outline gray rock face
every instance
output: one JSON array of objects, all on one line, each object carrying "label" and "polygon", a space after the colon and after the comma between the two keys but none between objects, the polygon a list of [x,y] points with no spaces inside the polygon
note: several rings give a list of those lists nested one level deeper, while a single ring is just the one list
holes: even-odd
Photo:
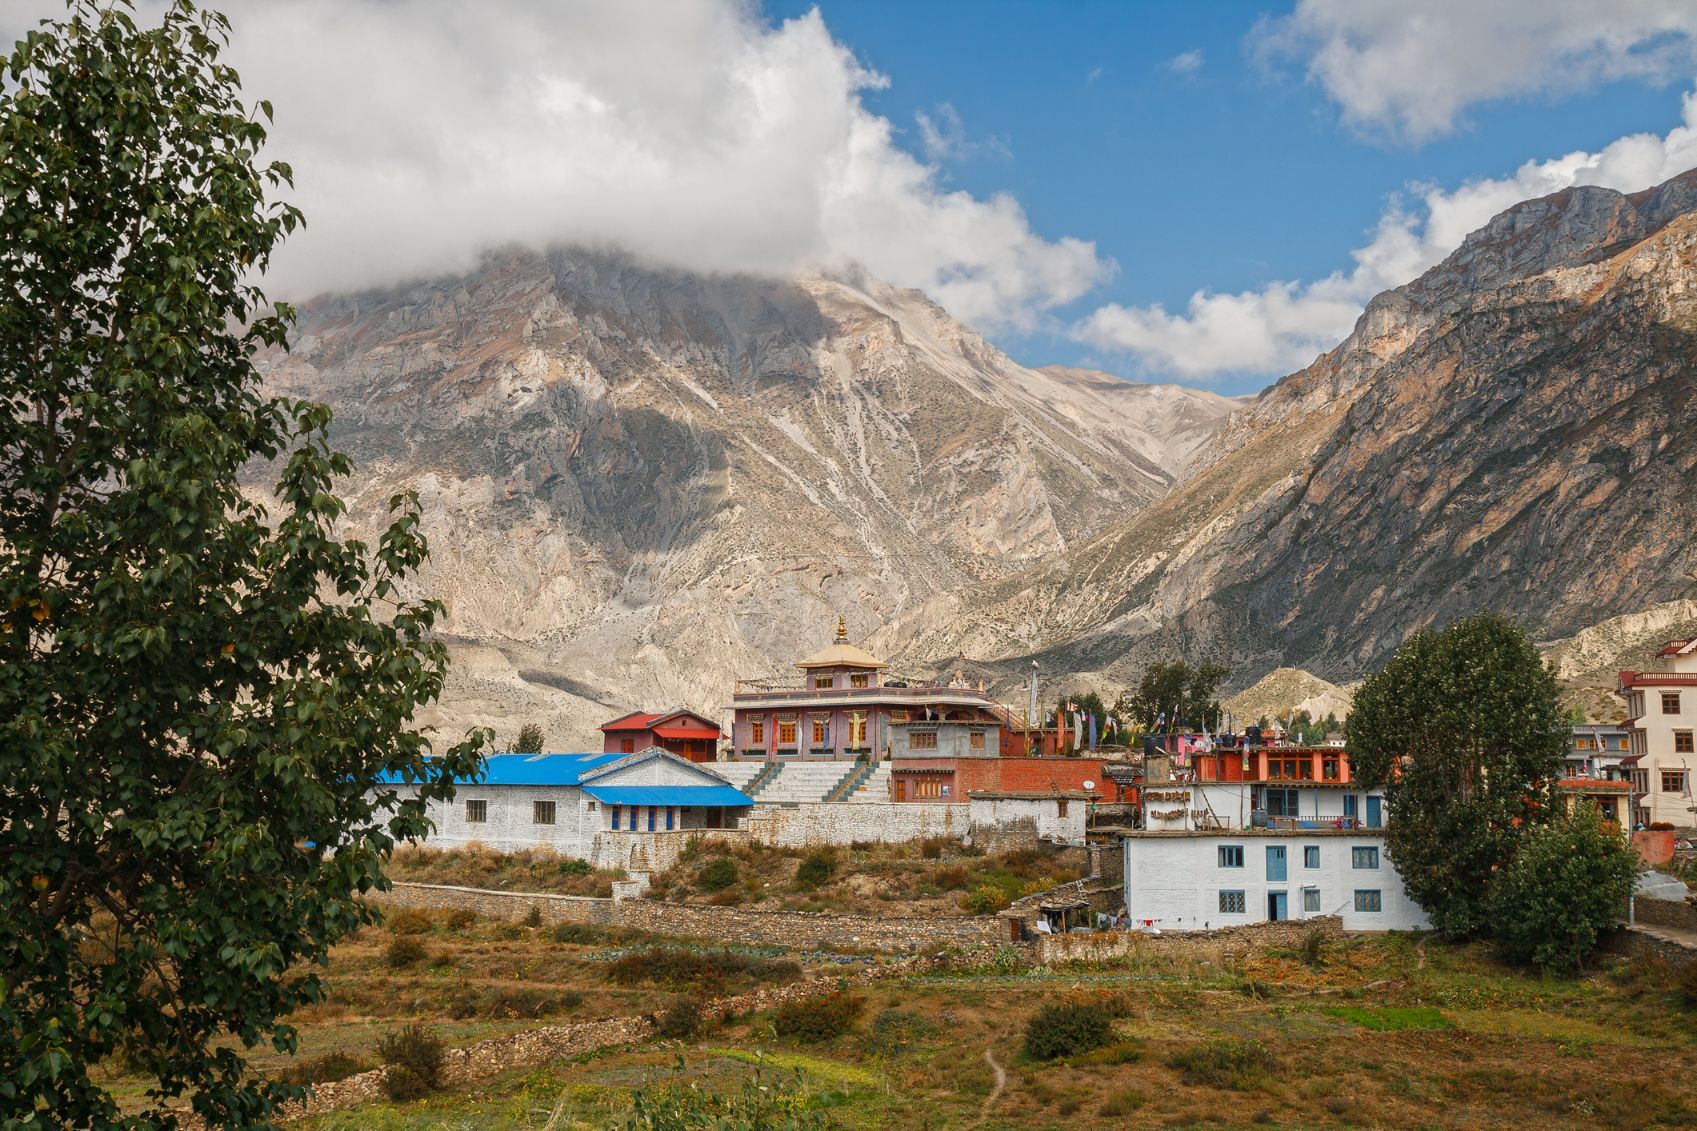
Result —
[{"label": "gray rock face", "polygon": [[769,675],[821,644],[844,613],[856,638],[936,597],[1058,555],[1162,495],[1203,435],[1235,405],[1212,394],[1135,386],[1020,367],[919,294],[863,281],[701,277],[645,268],[619,256],[566,252],[496,257],[477,276],[388,293],[329,298],[303,307],[293,352],[265,359],[271,385],[336,407],[335,439],[360,465],[347,493],[356,525],[373,529],[395,490],[418,489],[433,554],[419,587],[447,604],[441,627],[461,655],[444,706],[429,717],[446,729],[487,722],[508,736],[526,716],[541,720],[555,749],[594,741],[593,725],[628,708],[679,704],[716,712],[738,676]]}]

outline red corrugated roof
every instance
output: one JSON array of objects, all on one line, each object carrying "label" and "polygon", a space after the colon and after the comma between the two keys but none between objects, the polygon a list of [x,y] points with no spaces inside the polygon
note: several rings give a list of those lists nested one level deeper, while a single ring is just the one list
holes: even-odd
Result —
[{"label": "red corrugated roof", "polygon": [[651,729],[655,720],[666,716],[656,713],[635,712],[614,720],[597,728],[605,731],[632,730],[644,730]]},{"label": "red corrugated roof", "polygon": [[678,739],[702,739],[716,741],[725,736],[716,728],[695,727],[687,726],[666,726],[662,725],[653,727],[655,734],[663,738]]},{"label": "red corrugated roof", "polygon": [[670,734],[661,725],[675,719],[692,720],[695,726],[688,722],[679,725],[684,728],[706,731],[706,736],[715,738],[722,737],[717,725],[711,720],[687,710],[674,710],[665,712],[634,712],[603,725],[598,729],[606,731],[652,730],[666,737],[704,737],[696,734]]}]

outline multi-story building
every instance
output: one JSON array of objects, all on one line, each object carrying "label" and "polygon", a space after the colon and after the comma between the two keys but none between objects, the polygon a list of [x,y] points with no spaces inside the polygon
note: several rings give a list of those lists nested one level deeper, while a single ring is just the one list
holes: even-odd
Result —
[{"label": "multi-story building", "polygon": [[1630,752],[1621,764],[1633,782],[1632,817],[1636,826],[1664,823],[1685,829],[1697,824],[1697,802],[1693,798],[1692,769],[1697,760],[1697,638],[1668,642],[1658,653],[1659,671],[1621,671],[1618,690],[1627,703]]},{"label": "multi-story building", "polygon": [[659,712],[633,712],[604,724],[599,729],[604,733],[604,753],[628,753],[658,747],[696,762],[715,761],[718,743],[724,736],[715,722],[701,715],[680,708]]},{"label": "multi-story building", "polygon": [[981,686],[960,679],[944,682],[889,677],[886,663],[848,642],[845,623],[839,618],[836,639],[828,647],[796,664],[802,680],[793,684],[764,680],[738,680],[733,695],[732,745],[735,757],[743,759],[882,759],[886,757],[926,759],[995,758],[1002,752],[1002,729],[998,706]]},{"label": "multi-story building", "polygon": [[1625,725],[1609,724],[1580,724],[1572,727],[1569,750],[1566,756],[1565,774],[1573,778],[1611,779],[1619,775],[1621,759],[1630,754],[1630,731]]}]

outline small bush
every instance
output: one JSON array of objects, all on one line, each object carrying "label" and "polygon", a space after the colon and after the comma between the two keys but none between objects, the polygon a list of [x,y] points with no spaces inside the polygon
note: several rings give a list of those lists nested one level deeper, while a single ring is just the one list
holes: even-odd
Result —
[{"label": "small bush", "polygon": [[1178,1049],[1165,1058],[1166,1065],[1178,1072],[1182,1081],[1188,1085],[1205,1086],[1235,1090],[1250,1090],[1262,1083],[1276,1067],[1276,1061],[1270,1052],[1257,1041],[1225,1040]]},{"label": "small bush", "polygon": [[579,1007],[584,1000],[583,993],[573,990],[552,992],[519,984],[504,984],[487,987],[461,986],[446,1004],[449,1016],[457,1020],[481,1019],[490,1020],[535,1020],[570,1012]]},{"label": "small bush", "polygon": [[558,869],[559,873],[564,876],[588,876],[593,870],[588,861],[578,858],[564,858],[559,862]]},{"label": "small bush", "polygon": [[1133,1088],[1119,1093],[1102,1103],[1098,1110],[1098,1114],[1106,1118],[1126,1118],[1131,1116],[1148,1102],[1147,1096],[1140,1090]]},{"label": "small bush", "polygon": [[822,996],[805,998],[784,1003],[777,1011],[774,1024],[777,1035],[808,1043],[828,1041],[851,1031],[864,1008],[864,999],[840,991]]},{"label": "small bush", "polygon": [[738,984],[768,983],[779,984],[795,980],[801,973],[801,967],[793,960],[763,958],[729,950],[696,951],[675,947],[649,947],[631,951],[607,964],[607,977],[615,983],[628,986],[651,984],[676,992],[721,993]]},{"label": "small bush", "polygon": [[1697,1007],[1697,963],[1688,963],[1683,968],[1678,977],[1678,985],[1681,1002],[1688,1007]]},{"label": "small bush", "polygon": [[708,892],[718,892],[730,888],[740,880],[739,868],[733,858],[721,856],[715,858],[704,866],[697,875],[696,884],[699,889]]},{"label": "small bush", "polygon": [[457,909],[449,912],[444,923],[450,931],[461,931],[471,927],[477,922],[477,913],[464,909]]},{"label": "small bush", "polygon": [[422,942],[410,935],[399,935],[392,938],[384,950],[384,959],[391,969],[402,969],[416,964],[427,957],[428,951]]},{"label": "small bush", "polygon": [[395,935],[416,935],[428,932],[433,924],[431,917],[424,911],[412,908],[401,908],[386,915],[384,922],[388,929]]},{"label": "small bush", "polygon": [[981,915],[993,913],[1007,907],[1011,901],[1006,892],[1001,888],[992,884],[985,884],[975,888],[961,898],[961,907],[970,914]]},{"label": "small bush", "polygon": [[933,879],[937,886],[944,890],[960,890],[965,888],[969,880],[969,872],[964,866],[953,865],[939,868],[933,874]]},{"label": "small bush", "polygon": [[385,1087],[391,1099],[402,1101],[414,1099],[439,1087],[444,1055],[444,1044],[426,1027],[413,1024],[380,1037],[377,1046],[378,1055],[389,1069],[386,1075]]},{"label": "small bush", "polygon": [[937,1031],[937,1025],[918,1013],[896,1008],[887,1008],[876,1015],[870,1025],[864,1043],[868,1053],[879,1056],[894,1056],[906,1052]]},{"label": "small bush", "polygon": [[1101,1005],[1057,1002],[1045,1005],[1027,1022],[1024,1044],[1025,1054],[1033,1060],[1048,1060],[1075,1055],[1103,1047],[1112,1040],[1112,1020],[1109,1009]]},{"label": "small bush", "polygon": [[704,1027],[706,1018],[698,1000],[690,998],[679,1002],[661,1015],[655,1031],[660,1037],[673,1040],[690,1040],[696,1037]]},{"label": "small bush", "polygon": [[343,1051],[333,1051],[305,1060],[297,1060],[279,1074],[279,1079],[288,1084],[307,1085],[339,1081],[367,1070],[371,1065]]},{"label": "small bush", "polygon": [[796,886],[802,890],[813,890],[829,881],[836,870],[836,860],[834,854],[827,851],[816,851],[808,855],[801,861],[796,874]]},{"label": "small bush", "polygon": [[523,926],[534,929],[542,927],[543,921],[542,913],[538,905],[532,904],[523,920]]},{"label": "small bush", "polygon": [[921,852],[922,858],[929,860],[939,859],[941,857],[942,849],[941,843],[935,840],[926,840],[921,847]]},{"label": "small bush", "polygon": [[1297,948],[1297,958],[1308,966],[1317,968],[1322,964],[1325,939],[1325,933],[1318,927],[1312,927],[1303,934]]}]

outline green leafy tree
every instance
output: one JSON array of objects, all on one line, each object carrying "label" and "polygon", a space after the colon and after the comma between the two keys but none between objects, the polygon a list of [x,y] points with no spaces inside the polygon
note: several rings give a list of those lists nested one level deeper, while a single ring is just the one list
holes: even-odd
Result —
[{"label": "green leafy tree", "polygon": [[1146,670],[1135,691],[1124,697],[1119,705],[1124,714],[1144,728],[1153,728],[1163,716],[1167,727],[1219,727],[1222,711],[1216,696],[1219,684],[1230,673],[1223,666],[1207,663],[1194,667],[1182,660],[1155,663]]},{"label": "green leafy tree", "polygon": [[1568,816],[1532,828],[1513,861],[1495,875],[1490,892],[1494,934],[1506,951],[1517,960],[1535,963],[1547,972],[1566,973],[1579,969],[1596,946],[1598,936],[1621,919],[1641,866],[1636,853],[1624,843],[1617,826],[1605,821],[1595,804],[1585,800]]},{"label": "green leafy tree", "polygon": [[1568,733],[1554,680],[1530,639],[1510,620],[1493,614],[1463,618],[1444,630],[1418,632],[1357,692],[1348,730],[1352,773],[1364,787],[1383,790],[1391,813],[1386,846],[1409,892],[1443,933],[1463,938],[1481,932],[1489,923],[1488,890],[1492,874],[1512,859],[1529,825],[1549,819],[1553,812],[1552,786],[1567,746]]},{"label": "green leafy tree", "polygon": [[[409,718],[442,690],[446,653],[426,639],[438,607],[402,599],[396,585],[426,558],[414,500],[404,497],[375,548],[336,535],[344,510],[332,487],[350,463],[328,447],[326,407],[264,396],[252,359],[260,349],[283,347],[292,311],[270,306],[251,282],[301,215],[268,195],[290,181],[287,167],[258,161],[270,107],[242,105],[236,74],[220,61],[225,19],[179,1],[145,27],[120,3],[72,0],[67,16],[30,30],[5,60],[0,108],[0,736],[0,1126],[174,1127],[164,1107],[182,1097],[211,1126],[261,1126],[302,1089],[247,1072],[244,1048],[294,1049],[286,1014],[323,993],[315,970],[333,944],[377,915],[359,896],[384,883],[379,865],[396,841],[426,833],[425,801],[452,797],[452,779],[478,772],[480,734],[433,759]],[[153,1082],[120,1110],[94,1066],[116,1056]],[[271,509],[244,496],[236,475],[248,461],[269,461],[280,478]],[[420,797],[399,801],[385,774],[418,784]]]},{"label": "green leafy tree", "polygon": [[538,754],[542,752],[543,734],[541,726],[533,722],[528,722],[522,725],[513,746],[513,752]]}]

